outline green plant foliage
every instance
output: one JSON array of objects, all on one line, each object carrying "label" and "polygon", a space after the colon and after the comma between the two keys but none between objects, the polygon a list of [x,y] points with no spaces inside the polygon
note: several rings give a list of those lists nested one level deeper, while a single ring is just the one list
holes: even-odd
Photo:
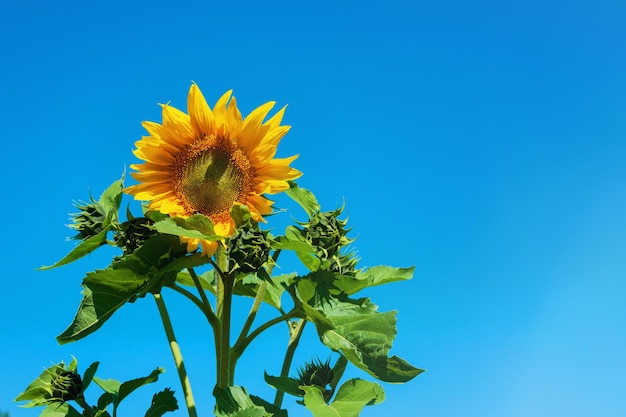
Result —
[{"label": "green plant foliage", "polygon": [[199,213],[188,218],[167,218],[157,222],[153,226],[158,232],[182,237],[189,238],[202,239],[212,241],[219,241],[223,239],[223,236],[215,235],[213,225],[209,218]]},{"label": "green plant foliage", "polygon": [[[116,224],[118,217],[118,211],[121,203],[123,184],[123,176],[122,179],[116,181],[107,188],[102,194],[97,202],[93,202],[103,211],[102,223],[98,225],[91,225],[90,227],[100,230],[97,234],[91,235],[87,238],[83,240],[71,251],[64,257],[52,265],[40,267],[43,270],[55,268],[75,261],[87,255],[103,245],[107,244],[107,235]],[[74,229],[80,230],[81,224],[73,223]],[[81,217],[78,215],[73,218],[80,220]],[[84,208],[89,211],[89,205]],[[85,213],[89,216],[91,214]]]},{"label": "green plant foliage", "polygon": [[365,406],[381,403],[385,397],[384,391],[379,384],[359,379],[352,379],[345,382],[339,389],[334,400],[329,405],[325,401],[322,390],[316,386],[303,386],[302,389],[305,393],[304,398],[304,405],[312,413],[314,417],[357,417]]},{"label": "green plant foliage", "polygon": [[161,368],[157,368],[148,375],[148,376],[127,381],[123,383],[114,379],[110,379],[104,380],[94,376],[94,382],[105,391],[98,401],[98,408],[101,410],[111,404],[113,405],[113,412],[115,416],[118,407],[122,400],[138,388],[150,383],[156,382],[160,374],[165,371]]},{"label": "green plant foliage", "polygon": [[256,405],[243,387],[235,386],[220,388],[216,387],[213,393],[216,399],[215,417],[272,417],[271,413],[267,412],[263,406]]},{"label": "green plant foliage", "polygon": [[[215,343],[216,362],[215,415],[219,417],[287,417],[287,411],[281,408],[284,394],[294,395],[316,417],[357,417],[364,406],[382,402],[385,394],[379,384],[354,378],[339,386],[346,367],[351,364],[383,382],[399,383],[409,381],[423,371],[390,352],[396,333],[396,311],[382,312],[368,298],[352,299],[354,293],[380,285],[412,279],[414,269],[380,265],[368,268],[357,268],[358,259],[350,247],[354,240],[348,236],[347,220],[340,219],[343,208],[322,212],[315,196],[292,181],[286,193],[307,212],[308,220],[287,226],[283,235],[274,236],[259,227],[246,206],[237,204],[229,211],[237,230],[232,236],[217,236],[210,217],[198,213],[185,219],[143,209],[143,217],[135,217],[126,209],[126,222],[119,217],[124,178],[110,185],[97,201],[77,206],[82,211],[74,216],[72,228],[79,231],[80,243],[62,259],[47,269],[67,264],[108,243],[120,252],[107,267],[87,273],[82,282],[83,296],[73,321],[56,339],[62,344],[77,341],[96,331],[124,305],[152,294],[157,303],[178,371],[190,417],[197,417],[186,371],[161,292],[173,289],[199,307],[211,328]],[[74,401],[82,408],[83,417],[111,417],[115,417],[120,403],[139,387],[156,381],[162,369],[158,368],[146,377],[124,382],[96,377],[98,362],[92,363],[80,377],[75,360],[66,367],[62,363],[49,368],[18,397],[18,401],[30,401],[26,406],[45,406],[44,414],[53,417],[82,415],[67,401]],[[236,363],[257,336],[276,325],[285,323],[288,329],[288,346],[280,376],[265,375],[265,381],[278,391],[273,402],[249,395],[244,388],[234,384]],[[340,355],[335,364],[314,360],[299,367],[298,377],[289,377],[293,355],[307,322],[314,323],[321,343]],[[158,417],[179,407],[173,392],[166,388],[153,396],[145,417]],[[230,322],[234,295],[252,298],[250,311],[238,335]],[[274,267],[280,267],[279,256],[284,251],[293,251],[302,264],[304,272],[283,272],[272,276]],[[208,254],[197,250],[187,251],[186,239],[200,239],[218,242],[215,254]],[[94,385],[103,390],[95,405],[86,404],[83,395],[86,388]],[[261,324],[254,324],[259,308],[274,307],[276,316]]]},{"label": "green plant foliage", "polygon": [[164,413],[174,411],[178,409],[178,403],[174,395],[173,391],[168,388],[154,395],[152,401],[150,408],[146,411],[145,417],[161,417]]},{"label": "green plant foliage", "polygon": [[332,349],[341,352],[351,363],[383,381],[388,382],[407,382],[424,370],[414,367],[398,356],[387,357],[396,333],[395,324],[396,311],[381,313],[377,311],[377,306],[365,299],[362,303],[350,302],[338,302],[330,306],[323,306],[321,310],[334,328],[323,331],[320,336],[323,343]]},{"label": "green plant foliage", "polygon": [[296,202],[304,209],[309,216],[316,212],[320,211],[320,206],[316,198],[312,192],[306,189],[299,187],[295,181],[289,181],[290,188],[285,191],[286,195],[293,199]]}]

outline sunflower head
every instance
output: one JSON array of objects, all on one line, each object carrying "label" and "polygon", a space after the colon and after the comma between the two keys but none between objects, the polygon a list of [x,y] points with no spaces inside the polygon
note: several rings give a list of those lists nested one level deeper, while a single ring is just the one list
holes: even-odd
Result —
[{"label": "sunflower head", "polygon": [[[197,85],[193,84],[189,90],[186,113],[168,105],[162,105],[162,123],[144,122],[143,126],[149,134],[136,143],[135,155],[145,163],[130,165],[136,171],[130,174],[140,183],[124,190],[138,199],[149,201],[149,208],[171,216],[187,217],[199,213],[209,217],[213,223],[217,234],[226,237],[232,235],[236,227],[229,211],[235,205],[246,205],[256,223],[264,221],[263,216],[272,213],[272,203],[265,195],[279,193],[289,188],[288,181],[299,177],[301,173],[288,165],[298,157],[276,158],[277,146],[290,127],[280,124],[284,113],[284,108],[265,121],[275,103],[269,102],[260,106],[243,118],[230,91],[223,95],[211,110]],[[215,250],[217,243],[195,239],[187,241],[189,251],[201,247],[204,254],[211,255]]]}]

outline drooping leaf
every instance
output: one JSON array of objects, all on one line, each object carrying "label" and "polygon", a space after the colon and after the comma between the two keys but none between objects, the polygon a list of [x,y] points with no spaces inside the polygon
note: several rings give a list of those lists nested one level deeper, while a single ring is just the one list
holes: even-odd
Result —
[{"label": "drooping leaf", "polygon": [[289,189],[285,190],[286,195],[288,196],[301,206],[306,212],[310,216],[315,212],[320,210],[320,206],[316,199],[315,195],[310,191],[306,189],[299,187],[296,182],[292,181],[288,181],[289,185]]},{"label": "drooping leaf", "polygon": [[152,401],[150,408],[146,411],[145,417],[160,417],[167,412],[171,412],[178,409],[178,404],[173,391],[168,388],[158,393],[153,396]]},{"label": "drooping leaf", "polygon": [[335,351],[340,351],[351,363],[383,381],[400,383],[409,381],[424,370],[414,367],[404,360],[396,356],[387,357],[396,333],[395,322],[395,311],[382,313],[377,311],[377,306],[367,300],[345,302],[336,302],[322,305],[317,308],[332,325],[330,329],[318,326],[318,332],[323,343]]},{"label": "drooping leaf", "polygon": [[333,401],[329,405],[324,401],[323,394],[319,387],[311,386],[306,386],[300,387],[305,391],[304,400],[305,407],[311,411],[314,417],[357,417],[365,406],[377,404],[383,401],[385,397],[383,389],[379,384],[359,379],[352,379],[345,382],[339,389]]},{"label": "drooping leaf", "polygon": [[197,214],[187,218],[181,218],[177,217],[171,218],[167,218],[157,222],[153,226],[158,232],[168,234],[189,238],[194,238],[212,241],[219,241],[225,238],[215,234],[212,222],[209,218],[201,214]]},{"label": "drooping leaf", "polygon": [[77,245],[64,257],[52,265],[39,267],[39,270],[47,270],[59,267],[75,261],[89,254],[100,247],[106,244],[106,238],[110,228],[106,228],[99,233],[84,240],[83,240]]},{"label": "drooping leaf", "polygon": [[115,269],[109,268],[88,273],[83,282],[83,298],[74,319],[67,329],[57,337],[57,341],[61,344],[72,342],[80,339],[92,333],[102,326],[112,315],[119,308],[126,303],[134,300],[147,281],[146,277],[137,275],[133,270],[126,268]]}]

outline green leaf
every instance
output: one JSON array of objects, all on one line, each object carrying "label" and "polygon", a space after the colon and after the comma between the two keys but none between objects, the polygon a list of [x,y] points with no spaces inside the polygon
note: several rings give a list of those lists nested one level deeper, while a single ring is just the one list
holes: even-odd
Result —
[{"label": "green leaf", "polygon": [[85,391],[88,387],[92,381],[96,371],[99,365],[99,362],[94,362],[86,369],[82,378],[82,388],[81,392],[85,392]]},{"label": "green leaf", "polygon": [[[216,289],[214,285],[215,279],[215,270],[209,270],[202,274],[198,275],[199,280],[203,289],[208,291],[215,295],[216,295]],[[195,284],[191,276],[188,272],[179,272],[176,277],[176,283],[186,286],[195,288]]]},{"label": "green leaf", "polygon": [[121,178],[110,185],[101,195],[98,202],[104,209],[107,214],[104,226],[106,227],[113,222],[117,221],[118,217],[118,211],[121,203],[124,179],[125,175],[123,174]]},{"label": "green leaf", "polygon": [[212,241],[219,241],[225,238],[223,236],[215,235],[213,225],[211,221],[207,216],[201,214],[197,214],[187,218],[183,218],[177,217],[164,219],[158,222],[153,225],[154,229],[161,233],[169,234],[189,238],[202,239]]},{"label": "green leaf", "polygon": [[178,404],[173,392],[168,387],[166,389],[158,393],[153,396],[152,401],[150,408],[146,411],[145,417],[160,417],[167,412],[171,412],[178,409]]},{"label": "green leaf", "polygon": [[331,404],[326,404],[324,400],[322,391],[318,387],[312,386],[302,386],[301,388],[305,391],[304,404],[307,409],[312,412],[314,417],[357,417],[365,406],[377,404],[383,401],[385,397],[383,389],[379,384],[358,379],[352,379],[345,382],[339,389],[334,399]]},{"label": "green leaf", "polygon": [[386,283],[411,279],[414,271],[414,267],[406,268],[399,268],[387,266],[375,266],[363,271],[358,272],[355,277],[345,276],[338,276],[334,283],[335,287],[347,294],[351,295],[359,291],[364,288],[385,284]]},{"label": "green leaf", "polygon": [[300,388],[300,383],[297,379],[288,377],[272,376],[264,372],[264,378],[267,383],[272,386],[278,391],[284,392],[291,395],[301,397],[305,394]]},{"label": "green leaf", "polygon": [[316,248],[304,240],[299,230],[293,226],[288,226],[284,236],[278,236],[272,243],[273,249],[290,250],[294,251],[304,266],[311,271],[316,271],[320,268],[321,260],[315,255],[316,251]]},{"label": "green leaf", "polygon": [[263,406],[256,406],[243,387],[234,386],[223,388],[216,387],[213,392],[216,399],[216,404],[215,413],[216,417],[272,417],[272,414],[267,412]]},{"label": "green leaf", "polygon": [[93,380],[95,383],[107,393],[115,396],[119,395],[119,391],[121,386],[121,382],[117,380],[113,379],[109,379],[105,380],[98,377],[94,377]]},{"label": "green leaf", "polygon": [[160,374],[165,371],[161,368],[157,368],[147,376],[127,381],[123,383],[113,379],[104,380],[94,376],[94,382],[104,390],[105,394],[101,396],[98,402],[98,408],[103,409],[109,404],[113,404],[114,409],[113,414],[115,415],[119,405],[127,396],[140,387],[157,381]]},{"label": "green leaf", "polygon": [[234,221],[237,228],[238,227],[253,219],[252,218],[249,208],[247,206],[239,204],[235,205],[234,204],[230,210],[231,217]]},{"label": "green leaf", "polygon": [[[281,309],[281,297],[285,290],[284,285],[289,285],[296,276],[295,272],[290,274],[283,274],[271,278],[271,285],[267,285],[263,299],[264,302],[278,309]],[[234,294],[239,295],[255,298],[262,280],[251,274],[234,283]]]},{"label": "green leaf", "polygon": [[201,253],[195,253],[190,255],[177,258],[159,271],[160,273],[174,271],[178,272],[184,269],[189,268],[193,268],[199,266],[204,265],[210,262],[211,258]]},{"label": "green leaf", "polygon": [[138,293],[147,281],[146,277],[137,275],[132,269],[126,268],[115,269],[109,268],[88,273],[83,282],[83,298],[73,321],[64,332],[57,336],[57,341],[61,344],[72,342],[80,339],[92,333],[101,327],[112,315],[118,309],[127,302],[135,300]]},{"label": "green leaf", "polygon": [[121,401],[138,388],[143,386],[157,381],[160,374],[164,372],[164,368],[155,368],[148,376],[135,379],[127,381],[121,384],[119,391],[119,398],[117,403],[118,405]]},{"label": "green leaf", "polygon": [[262,407],[274,417],[289,417],[286,409],[282,409],[267,401],[259,397],[253,395],[249,395],[254,404]]},{"label": "green leaf", "polygon": [[101,232],[82,241],[63,258],[52,265],[38,268],[40,270],[48,270],[62,266],[72,262],[89,254],[101,246],[106,245],[106,238],[109,228],[105,228]]},{"label": "green leaf", "polygon": [[288,181],[290,188],[284,191],[287,196],[288,196],[301,206],[307,213],[310,217],[314,212],[318,212],[320,210],[320,206],[312,192],[306,189],[299,187],[296,182],[292,181]]},{"label": "green leaf", "polygon": [[327,346],[336,351],[340,351],[351,363],[383,381],[400,383],[409,381],[424,370],[414,367],[404,360],[396,356],[391,357],[387,356],[396,333],[395,322],[395,311],[381,313],[377,311],[377,306],[367,300],[360,302],[334,302],[323,305],[320,310],[332,325],[332,329],[318,328],[322,342]]}]

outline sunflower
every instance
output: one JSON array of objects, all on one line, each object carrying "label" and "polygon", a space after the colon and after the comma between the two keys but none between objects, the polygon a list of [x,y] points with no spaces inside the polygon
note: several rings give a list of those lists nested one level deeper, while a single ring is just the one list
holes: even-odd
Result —
[{"label": "sunflower", "polygon": [[[284,112],[284,107],[268,120],[264,121],[275,103],[268,102],[255,109],[244,119],[237,107],[232,91],[227,92],[210,108],[197,85],[192,84],[188,94],[188,114],[168,105],[162,105],[162,123],[142,122],[149,135],[136,142],[135,156],[146,162],[130,165],[135,171],[130,174],[140,183],[124,190],[139,200],[149,201],[148,208],[175,217],[187,217],[200,213],[211,219],[216,235],[228,237],[234,232],[235,225],[229,211],[236,204],[247,206],[256,222],[265,222],[263,216],[272,213],[272,203],[265,195],[279,193],[289,188],[288,181],[299,177],[301,173],[288,165],[298,157],[275,158],[277,146],[291,126],[280,125]],[[215,251],[218,243],[204,240],[183,238],[191,252],[200,246],[203,253],[210,257]]]}]

